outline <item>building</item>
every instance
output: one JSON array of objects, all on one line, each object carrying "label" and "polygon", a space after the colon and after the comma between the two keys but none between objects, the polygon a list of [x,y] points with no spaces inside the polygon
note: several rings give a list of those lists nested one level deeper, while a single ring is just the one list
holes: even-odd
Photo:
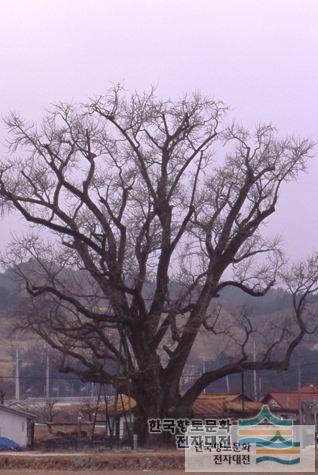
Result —
[{"label": "building", "polygon": [[282,419],[292,419],[296,421],[298,414],[299,401],[299,397],[297,392],[289,391],[275,391],[266,394],[263,399],[262,403],[270,405],[271,411],[278,417]]},{"label": "building", "polygon": [[[213,394],[205,393],[201,393],[194,402],[192,406],[192,417],[203,419],[211,418],[216,419],[236,419],[244,417],[251,417],[257,415],[262,407],[262,403],[251,400],[249,397],[240,393],[219,393]],[[110,421],[115,420],[115,434],[121,439],[127,438],[128,434],[128,429],[132,434],[132,429],[136,404],[135,400],[126,396],[122,396],[118,398],[117,405],[111,403],[108,410]],[[174,408],[170,409],[171,417],[174,417]]]},{"label": "building", "polygon": [[22,447],[27,447],[33,445],[34,422],[35,417],[33,414],[2,405],[0,405],[0,437],[5,437],[12,440],[18,444]]},{"label": "building", "polygon": [[299,391],[274,391],[266,394],[262,401],[265,404],[269,404],[272,411],[281,418],[290,418],[299,423],[301,418],[301,423],[306,424],[314,424],[318,427],[318,419],[317,415],[318,409],[318,386],[310,385],[306,385],[301,387]]}]

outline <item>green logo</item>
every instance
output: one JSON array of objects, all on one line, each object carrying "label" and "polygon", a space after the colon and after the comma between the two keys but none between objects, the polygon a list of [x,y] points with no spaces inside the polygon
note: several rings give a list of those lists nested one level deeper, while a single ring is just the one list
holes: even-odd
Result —
[{"label": "green logo", "polygon": [[252,444],[256,445],[256,463],[260,463],[268,461],[274,462],[279,464],[292,465],[300,463],[300,442],[294,440],[294,428],[292,420],[280,419],[271,413],[268,405],[264,405],[258,415],[249,419],[240,419],[238,423],[239,429],[239,441],[240,445]]}]

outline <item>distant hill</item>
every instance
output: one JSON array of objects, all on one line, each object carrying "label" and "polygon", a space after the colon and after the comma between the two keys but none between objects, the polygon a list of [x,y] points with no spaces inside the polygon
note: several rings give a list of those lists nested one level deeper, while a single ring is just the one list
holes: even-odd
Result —
[{"label": "distant hill", "polygon": [[[245,293],[238,288],[229,286],[224,289],[220,292],[219,297],[215,299],[215,302],[221,304],[224,308],[230,312],[244,306],[256,314],[262,314],[271,313],[285,309],[289,307],[291,303],[291,299],[289,293],[282,289],[270,289],[264,297],[253,297]],[[8,310],[18,304],[19,300],[16,289],[18,285],[13,271],[9,270],[0,274],[0,310]],[[145,297],[150,298],[153,294],[155,285],[149,282],[144,285],[143,293]],[[181,291],[180,285],[174,282],[170,282],[170,292],[172,298]],[[24,266],[31,268],[37,265],[30,260]],[[73,271],[67,271],[72,273]]]},{"label": "distant hill", "polygon": [[[234,287],[226,287],[214,301],[222,306],[223,320],[227,326],[235,327],[236,323],[235,316],[244,306],[262,327],[270,319],[278,320],[287,313],[291,306],[291,295],[283,289],[272,289],[264,297],[253,297]],[[18,306],[23,306],[23,295],[16,293],[17,286],[12,272],[0,273],[0,320],[1,324],[0,345],[0,385],[5,381],[11,381],[11,394],[13,390],[15,369],[15,355],[16,341],[10,330],[10,314]],[[207,331],[201,331],[197,338],[186,371],[193,373],[192,378],[197,377],[203,369],[213,369],[230,360],[234,351],[233,345],[224,343],[225,339],[213,338]],[[43,345],[39,343],[38,338],[31,335],[19,335],[19,342],[20,352],[22,357],[21,370],[25,377],[24,390],[32,386],[39,395],[43,389],[43,379],[45,372],[45,359],[43,351]],[[274,389],[295,389],[296,375],[296,365],[293,357],[291,369],[283,374],[274,372],[259,372],[257,378],[262,380],[262,392]],[[303,343],[301,352],[303,362],[302,383],[318,383],[318,376],[316,377],[318,366],[318,346],[312,337],[312,343]],[[212,384],[209,389],[213,391],[226,391],[225,379]],[[240,376],[230,376],[231,390],[240,390]],[[153,294],[154,288],[153,284],[149,282],[144,286],[144,295],[149,298]],[[253,383],[253,373],[246,374],[246,387],[251,390]],[[180,290],[180,286],[175,283],[171,283],[171,296],[176,295]],[[54,363],[54,373],[57,377],[58,368]],[[80,382],[75,380],[74,384],[79,390]],[[75,378],[70,375],[64,378]],[[6,378],[1,382],[1,377]],[[29,261],[28,265],[33,265]]]},{"label": "distant hill", "polygon": [[255,314],[266,314],[284,310],[290,307],[292,302],[290,294],[286,291],[282,289],[270,289],[265,296],[259,297],[253,297],[245,293],[238,288],[229,286],[222,290],[218,299],[216,301],[225,307],[228,311],[236,310],[240,307],[246,307]]}]

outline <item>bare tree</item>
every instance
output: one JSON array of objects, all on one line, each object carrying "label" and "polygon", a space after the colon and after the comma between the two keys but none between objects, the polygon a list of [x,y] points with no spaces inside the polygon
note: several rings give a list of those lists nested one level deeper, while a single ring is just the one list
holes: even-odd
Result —
[{"label": "bare tree", "polygon": [[92,400],[88,398],[83,401],[80,406],[80,413],[85,416],[86,416],[86,418],[89,422],[93,422],[94,416],[96,412],[96,401],[92,401]]},{"label": "bare tree", "polygon": [[39,403],[34,406],[32,406],[31,410],[37,415],[40,421],[44,423],[49,424],[54,422],[56,417],[60,412],[60,411],[56,406],[58,401],[55,399],[48,399],[42,403]]},{"label": "bare tree", "polygon": [[241,332],[235,338],[240,351],[236,361],[204,374],[195,381],[185,394],[180,394],[180,378],[199,330],[209,331],[216,338],[224,338],[222,331],[217,326],[222,318],[211,311],[213,300],[224,287],[235,286],[253,296],[263,296],[274,284],[283,259],[276,239],[268,241],[261,235],[261,226],[275,211],[281,185],[303,171],[313,146],[309,140],[290,137],[280,139],[271,125],[258,126],[253,134],[236,123],[225,125],[226,108],[223,104],[194,94],[175,102],[156,98],[155,93],[126,95],[119,86],[81,106],[62,103],[55,106],[40,125],[29,124],[17,114],[7,117],[12,155],[1,163],[0,194],[3,209],[16,209],[33,228],[28,235],[13,242],[4,260],[21,277],[30,296],[26,325],[62,353],[61,371],[75,371],[84,380],[116,384],[121,391],[134,397],[137,403],[139,433],[145,436],[147,418],[165,416],[171,405],[186,413],[199,393],[211,382],[244,369],[286,369],[293,349],[307,331],[302,321],[303,308],[295,306],[290,318],[296,322],[296,335],[289,334],[287,352],[273,359],[278,342],[270,345],[257,362],[252,362],[247,349],[254,322],[248,315],[241,315]]}]

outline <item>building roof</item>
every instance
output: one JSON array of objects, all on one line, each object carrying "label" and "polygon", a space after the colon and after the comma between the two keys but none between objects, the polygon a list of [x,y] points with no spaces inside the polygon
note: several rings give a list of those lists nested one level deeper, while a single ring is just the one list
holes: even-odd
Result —
[{"label": "building roof", "polygon": [[132,410],[136,408],[136,401],[132,398],[129,399],[129,397],[125,395],[119,395],[118,400],[117,398],[117,403],[115,406],[115,402],[111,403],[108,404],[108,413],[110,416],[114,416],[122,414],[122,413],[127,412],[131,409]]},{"label": "building roof", "polygon": [[[201,393],[192,405],[193,413],[193,417],[214,418],[231,417],[229,416],[241,415],[244,408],[244,414],[256,414],[261,409],[262,403],[253,401],[247,396],[240,393]],[[54,415],[53,420],[57,423],[77,421],[79,415],[83,415],[83,419],[87,419],[84,404],[74,403],[56,403],[54,406]],[[44,413],[45,405],[34,402],[30,400],[25,402],[24,407],[22,404],[16,409],[12,407],[5,406],[6,408],[17,413],[35,417],[39,420],[47,421],[47,414]],[[128,413],[130,409],[134,411],[136,407],[136,401],[132,398],[129,399],[127,395],[118,395],[116,407],[114,402],[108,402],[107,408],[109,416],[113,417],[124,413]],[[97,420],[105,419],[105,415],[106,409],[104,400],[100,402],[98,410]],[[96,408],[96,401],[95,404],[91,404],[91,409],[94,414]],[[241,403],[244,398],[244,405]],[[170,411],[173,412],[173,407]]]},{"label": "building roof", "polygon": [[[192,406],[194,417],[224,417],[228,414],[235,412],[242,412],[242,394],[238,393],[228,393],[214,394],[202,393],[196,399]],[[113,403],[109,404],[108,412],[110,416],[119,415],[130,410],[128,409],[134,410],[136,406],[136,401],[132,398],[130,398],[130,404],[127,396],[123,395],[122,397],[118,397],[117,406]],[[244,412],[249,413],[257,412],[261,409],[262,403],[251,401],[251,399],[244,395]]]},{"label": "building roof", "polygon": [[0,404],[0,410],[14,414],[29,419],[35,419],[36,417],[36,415],[32,413],[28,412],[18,409],[8,406],[6,406],[2,404]]},{"label": "building roof", "polygon": [[[268,402],[272,408],[278,407],[285,410],[298,411],[299,403],[299,395],[298,391],[285,392],[282,391],[280,392],[277,391],[268,393],[263,399],[263,402]],[[300,398],[302,402],[313,402],[316,397],[318,402],[318,392],[310,392],[306,389],[302,389],[300,393]]]},{"label": "building roof", "polygon": [[308,384],[309,385],[305,385],[300,388],[300,392],[303,394],[307,394],[307,393],[311,394],[315,394],[318,395],[318,385]]},{"label": "building roof", "polygon": [[247,414],[257,414],[261,409],[263,405],[261,402],[257,401],[245,401],[243,406],[242,402],[238,402],[234,401],[229,403],[225,406],[227,412],[232,413],[230,414],[235,413],[242,414],[243,412]]},{"label": "building roof", "polygon": [[200,394],[193,404],[193,412],[195,417],[212,417],[219,418],[236,414],[237,413],[256,413],[261,409],[262,403],[253,401],[239,393],[233,394]]},{"label": "building roof", "polygon": [[[234,400],[238,398],[243,398],[243,394],[238,392],[234,392],[236,393],[202,393],[197,397],[200,398],[217,399],[224,398],[227,400]],[[244,400],[247,401],[251,401],[251,398],[244,394]]]}]

